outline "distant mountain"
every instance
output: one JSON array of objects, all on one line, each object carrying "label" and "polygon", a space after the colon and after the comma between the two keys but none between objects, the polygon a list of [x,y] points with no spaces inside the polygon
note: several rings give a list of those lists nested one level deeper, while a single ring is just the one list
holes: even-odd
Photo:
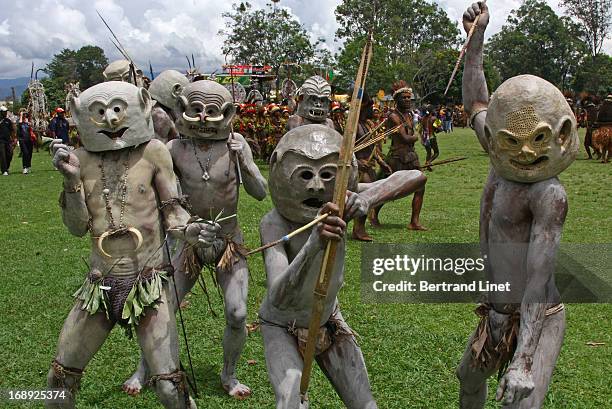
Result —
[{"label": "distant mountain", "polygon": [[15,92],[18,99],[26,88],[30,80],[30,77],[20,77],[22,78],[6,79],[0,79],[0,100],[4,100],[7,96],[8,97],[12,95],[11,87],[15,87]]}]

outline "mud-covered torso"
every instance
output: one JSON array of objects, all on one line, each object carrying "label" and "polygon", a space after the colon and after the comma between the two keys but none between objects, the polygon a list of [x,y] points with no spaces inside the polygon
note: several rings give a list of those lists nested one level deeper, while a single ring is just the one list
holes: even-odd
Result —
[{"label": "mud-covered torso", "polygon": [[[303,268],[308,270],[302,285],[285,293],[279,293],[275,299],[268,290],[259,311],[260,317],[267,321],[280,325],[290,326],[294,323],[296,328],[308,328],[314,300],[314,290],[321,268],[324,250],[322,247],[316,254],[300,267],[302,271],[297,274],[304,274]],[[321,319],[320,326],[327,322],[334,310],[337,303],[337,295],[343,285],[344,271],[344,260],[346,252],[345,239],[338,243],[334,272],[331,279]],[[296,256],[305,245],[310,235],[312,230],[308,230],[294,237],[289,241],[282,245],[287,256],[288,264],[292,263]],[[277,227],[282,228],[281,234],[286,234],[302,226],[291,222],[279,215],[274,208],[267,216]],[[268,270],[271,266],[265,265],[266,274],[271,274]]]},{"label": "mud-covered torso", "polygon": [[[503,284],[509,281],[513,299],[520,300],[525,291],[528,279],[527,257],[542,257],[542,255],[529,253],[529,248],[532,237],[532,229],[536,221],[532,210],[538,206],[550,206],[542,197],[547,186],[560,184],[557,177],[534,183],[520,183],[507,180],[499,176],[491,169],[483,194],[481,202],[481,222],[480,231],[481,247],[487,255],[487,262],[490,267],[487,278],[490,282]],[[506,305],[505,299],[499,299],[496,293],[490,293],[489,298],[490,302],[494,303],[494,308],[501,312],[509,312],[519,308],[518,304]],[[553,278],[547,284],[547,303],[556,304],[561,300]],[[548,212],[553,209],[543,209]]]},{"label": "mud-covered torso", "polygon": [[[225,140],[212,141],[204,143],[195,143],[195,153],[193,139],[174,139],[168,145],[183,195],[188,196],[188,201],[191,207],[193,214],[207,220],[216,217],[223,209],[223,215],[228,216],[237,213],[238,197],[238,180],[235,161],[231,158],[229,149]],[[222,233],[226,235],[236,235],[238,231],[237,217],[221,223]],[[208,180],[204,180],[203,176],[206,170],[208,174]]]},{"label": "mud-covered torso", "polygon": [[[91,220],[92,251],[90,260],[92,268],[96,267],[103,272],[118,276],[138,274],[145,267],[159,267],[163,261],[163,253],[159,251],[162,242],[161,217],[154,180],[156,169],[152,160],[156,156],[154,150],[164,147],[149,142],[136,147],[100,153],[91,153],[79,148],[75,153],[79,159],[85,200]],[[105,257],[98,249],[98,237],[113,227],[105,198],[104,189],[108,189],[108,202],[116,227],[126,226],[135,228],[142,234],[143,243],[140,249],[136,252],[137,238],[132,234],[123,234],[110,236],[103,241],[103,248],[112,258]],[[127,191],[123,198],[124,179],[127,174]]]}]

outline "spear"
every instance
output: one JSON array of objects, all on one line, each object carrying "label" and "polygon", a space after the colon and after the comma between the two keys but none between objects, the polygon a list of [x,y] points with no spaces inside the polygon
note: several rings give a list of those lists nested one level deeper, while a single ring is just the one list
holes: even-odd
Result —
[{"label": "spear", "polygon": [[[339,207],[339,217],[343,216],[345,202],[353,155],[353,151],[358,123],[361,103],[370,61],[372,54],[372,33],[370,32],[363,50],[352,96],[349,114],[339,154],[338,169],[334,189],[334,195],[333,202]],[[304,356],[304,363],[300,385],[301,399],[303,403],[309,400],[307,394],[311,373],[317,336],[319,329],[322,314],[331,276],[334,268],[338,242],[329,240],[326,246],[321,268],[314,292],[313,308],[308,330],[308,336]]]},{"label": "spear", "polygon": [[[444,92],[444,96],[446,96],[458,70],[460,64],[467,49],[475,29],[476,28],[482,14],[481,12],[475,19],[468,33],[467,38],[460,52],[460,54],[457,60],[450,79]],[[487,2],[484,0],[480,3],[484,4]]]},{"label": "spear", "polygon": [[427,165],[422,166],[418,169],[424,170],[429,168],[433,166],[436,166],[445,164],[459,161],[468,159],[468,157],[454,157],[456,158],[451,158],[434,162]]}]

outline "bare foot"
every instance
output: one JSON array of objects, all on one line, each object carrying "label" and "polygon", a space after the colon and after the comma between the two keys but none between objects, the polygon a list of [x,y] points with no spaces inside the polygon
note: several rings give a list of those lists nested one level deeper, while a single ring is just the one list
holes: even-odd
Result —
[{"label": "bare foot", "polygon": [[247,386],[242,384],[234,377],[226,381],[222,380],[222,386],[225,391],[231,396],[239,400],[243,400],[247,398],[252,394],[251,389]]},{"label": "bare foot", "polygon": [[421,225],[417,223],[411,223],[408,225],[408,229],[411,230],[423,231],[427,231],[428,229]]},{"label": "bare foot", "polygon": [[353,232],[352,234],[352,238],[359,241],[370,242],[374,241],[373,240],[373,238],[366,233],[361,233]]},{"label": "bare foot", "polygon": [[130,378],[123,383],[122,388],[124,392],[131,396],[137,396],[141,392],[142,386],[145,382],[145,378],[144,371],[142,374],[139,368]]}]

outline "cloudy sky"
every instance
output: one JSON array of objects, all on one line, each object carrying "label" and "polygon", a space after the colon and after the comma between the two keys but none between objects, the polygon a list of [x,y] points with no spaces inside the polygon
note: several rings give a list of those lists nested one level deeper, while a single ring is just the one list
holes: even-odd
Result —
[{"label": "cloudy sky", "polygon": [[[96,14],[96,8],[104,16],[138,65],[145,69],[150,59],[155,71],[171,68],[186,69],[185,55],[195,55],[197,65],[204,71],[211,71],[222,65],[221,45],[223,40],[216,33],[227,24],[220,14],[231,9],[231,0],[110,0],[28,0],[14,1],[2,0],[0,19],[0,78],[29,77],[31,61],[39,68],[44,67],[53,55],[64,48],[77,49],[84,45],[94,44],[103,48],[110,61],[121,57],[110,41],[108,32]],[[280,0],[279,7],[286,7],[305,26],[313,38],[324,37],[333,52],[340,46],[333,38],[337,26],[333,10],[342,0]],[[487,31],[489,36],[500,30],[511,10],[519,7],[521,0],[488,0],[492,13],[492,20]],[[459,0],[439,0],[438,4],[447,11],[451,19],[458,22],[469,1]],[[263,7],[268,0],[248,0],[255,7]],[[612,41],[608,40],[604,48],[608,53],[612,53]],[[554,9],[558,10],[558,0],[546,0]]]}]

